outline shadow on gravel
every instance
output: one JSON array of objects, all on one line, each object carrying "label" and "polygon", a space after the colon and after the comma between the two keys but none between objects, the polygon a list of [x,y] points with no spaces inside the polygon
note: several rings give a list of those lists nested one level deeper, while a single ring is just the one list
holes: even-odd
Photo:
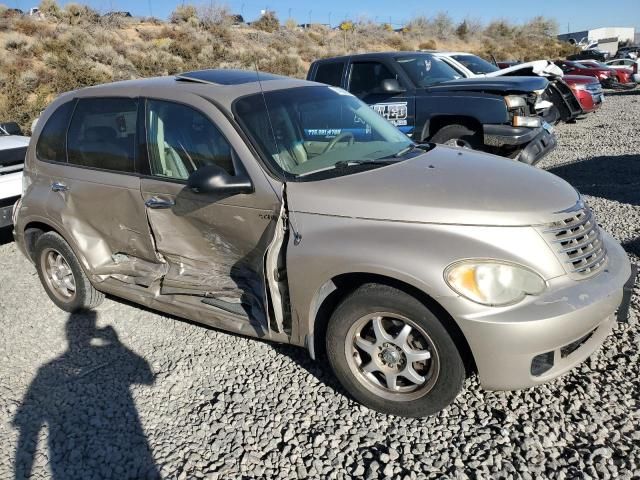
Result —
[{"label": "shadow on gravel", "polygon": [[559,166],[548,170],[564,179],[578,189],[581,193],[604,198],[634,205],[640,205],[640,154],[635,155],[600,156]]},{"label": "shadow on gravel", "polygon": [[7,227],[3,228],[0,228],[0,246],[3,245],[10,243],[14,241],[12,231],[12,227]]},{"label": "shadow on gravel", "polygon": [[605,93],[605,97],[612,96],[627,96],[640,95],[640,88],[636,87],[635,89],[618,90],[612,91],[608,91]]},{"label": "shadow on gravel", "polygon": [[155,379],[149,364],[141,357],[124,346],[111,326],[100,328],[96,326],[97,313],[84,312],[70,315],[65,327],[68,343],[67,351],[38,370],[13,420],[13,425],[20,430],[15,459],[15,479],[30,478],[35,458],[37,444],[41,429],[48,427],[48,460],[52,476],[56,480],[80,478],[153,479],[160,477],[144,432],[129,388],[133,383],[152,385]]}]

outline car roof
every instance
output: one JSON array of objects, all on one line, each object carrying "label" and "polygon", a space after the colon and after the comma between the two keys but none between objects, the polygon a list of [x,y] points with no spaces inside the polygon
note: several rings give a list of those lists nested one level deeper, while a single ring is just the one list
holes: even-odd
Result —
[{"label": "car roof", "polygon": [[233,69],[211,69],[183,73],[176,75],[121,81],[88,87],[65,94],[61,97],[71,96],[80,98],[104,96],[145,96],[141,90],[153,89],[155,96],[162,94],[162,90],[173,91],[179,89],[196,94],[214,101],[230,110],[233,102],[236,98],[262,92],[308,86],[327,86],[319,83],[256,71]]}]

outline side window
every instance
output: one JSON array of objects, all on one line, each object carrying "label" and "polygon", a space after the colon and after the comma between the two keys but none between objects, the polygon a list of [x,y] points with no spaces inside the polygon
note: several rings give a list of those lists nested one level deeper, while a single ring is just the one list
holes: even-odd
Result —
[{"label": "side window", "polygon": [[383,64],[378,62],[361,62],[352,64],[350,78],[349,91],[357,96],[362,96],[370,93],[379,88],[382,81],[386,79],[396,79],[396,75],[387,67]]},{"label": "side window", "polygon": [[192,172],[203,166],[213,164],[217,165],[231,175],[235,175],[231,155],[231,147],[217,128],[205,115],[190,107],[177,103],[148,99],[145,114],[146,121],[147,141],[151,175],[175,179],[186,180]]},{"label": "side window", "polygon": [[76,165],[85,166],[120,172],[134,172],[134,155],[136,142],[137,100],[126,98],[88,98],[78,100],[67,137],[68,163]]},{"label": "side window", "polygon": [[75,100],[63,104],[50,116],[40,134],[36,147],[36,155],[39,159],[44,160],[60,162],[67,162],[66,147],[66,136],[70,118],[75,104]]},{"label": "side window", "polygon": [[345,62],[326,62],[318,64],[316,74],[314,81],[327,84],[334,86],[341,86],[342,78],[345,66]]}]

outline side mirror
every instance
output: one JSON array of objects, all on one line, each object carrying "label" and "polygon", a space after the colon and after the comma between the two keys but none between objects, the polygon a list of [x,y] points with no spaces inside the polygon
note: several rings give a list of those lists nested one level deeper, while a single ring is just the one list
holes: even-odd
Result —
[{"label": "side mirror", "polygon": [[381,82],[380,87],[381,92],[394,94],[397,93],[402,93],[406,91],[400,84],[397,79],[386,79]]},{"label": "side mirror", "polygon": [[253,186],[249,177],[243,172],[235,176],[231,176],[224,170],[217,165],[211,164],[202,167],[192,173],[187,180],[187,187],[197,193],[222,194],[230,195],[244,193],[249,193],[253,192]]}]

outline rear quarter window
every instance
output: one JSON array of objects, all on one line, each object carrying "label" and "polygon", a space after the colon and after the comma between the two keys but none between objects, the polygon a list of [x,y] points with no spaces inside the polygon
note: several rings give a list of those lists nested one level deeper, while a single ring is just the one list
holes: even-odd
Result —
[{"label": "rear quarter window", "polygon": [[55,112],[50,116],[41,132],[36,145],[36,155],[39,159],[48,161],[67,162],[66,149],[66,135],[69,121],[74,109],[75,99],[59,106]]}]

